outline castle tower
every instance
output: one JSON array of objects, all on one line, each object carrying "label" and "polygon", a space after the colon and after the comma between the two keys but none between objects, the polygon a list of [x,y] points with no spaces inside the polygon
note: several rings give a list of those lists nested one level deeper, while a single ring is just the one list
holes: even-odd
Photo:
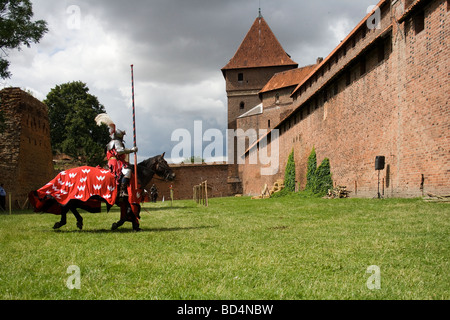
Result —
[{"label": "castle tower", "polygon": [[[222,70],[223,75],[226,81],[226,88],[228,100],[228,129],[237,130],[236,121],[237,118],[262,103],[259,96],[260,92],[271,78],[277,73],[297,68],[298,64],[292,60],[285,51],[260,13],[253,24],[234,56]],[[228,152],[229,163],[234,163],[229,166],[229,174],[228,181],[230,192],[233,194],[241,193],[242,189],[238,167],[236,163],[237,158],[236,149],[229,146],[227,150],[234,150],[234,152]],[[235,140],[228,143],[235,143]]]},{"label": "castle tower", "polygon": [[50,137],[50,129],[47,106],[27,93],[18,88],[7,88],[0,91],[0,112],[2,112],[4,120],[4,129],[0,134],[0,183],[3,183],[7,192],[12,194],[13,207],[15,208],[23,206],[27,198],[28,193],[33,190],[37,190],[54,177],[53,162]]}]

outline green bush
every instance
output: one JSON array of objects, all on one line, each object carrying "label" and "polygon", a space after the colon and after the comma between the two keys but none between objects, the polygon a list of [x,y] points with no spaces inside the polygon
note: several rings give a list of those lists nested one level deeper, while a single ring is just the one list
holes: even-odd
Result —
[{"label": "green bush", "polygon": [[[317,165],[317,158],[315,149],[314,147],[308,159],[307,174],[307,182],[305,190],[298,193],[296,195],[303,198],[314,197],[322,197],[327,194],[328,190],[333,188],[333,184],[331,170],[330,162],[328,158],[325,158],[318,168]],[[288,159],[285,172],[285,187],[283,190],[272,195],[272,198],[281,198],[295,193],[295,172],[294,149]]]},{"label": "green bush", "polygon": [[325,158],[319,167],[317,168],[315,176],[316,180],[316,183],[314,187],[313,192],[319,196],[325,196],[328,192],[328,190],[333,188],[333,183],[330,168],[330,162],[328,158]]},{"label": "green bush", "polygon": [[295,190],[295,183],[296,177],[295,166],[294,155],[294,151],[293,149],[288,159],[285,172],[285,187],[286,191],[289,191],[294,192]]},{"label": "green bush", "polygon": [[317,159],[315,149],[314,147],[308,159],[307,183],[305,191],[308,191],[318,196],[322,196],[326,195],[329,189],[332,189],[333,185],[332,177],[331,173],[330,162],[328,158],[325,158],[319,167],[317,169]]},{"label": "green bush", "polygon": [[316,185],[316,175],[317,165],[317,159],[315,149],[313,146],[312,152],[308,158],[307,167],[307,180],[306,189],[304,190],[308,190],[312,191],[313,190],[315,185]]}]

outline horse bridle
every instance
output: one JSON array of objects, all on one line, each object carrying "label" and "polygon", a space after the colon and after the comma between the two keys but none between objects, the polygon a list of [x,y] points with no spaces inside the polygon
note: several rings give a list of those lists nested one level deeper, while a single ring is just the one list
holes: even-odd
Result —
[{"label": "horse bridle", "polygon": [[[156,164],[156,170],[158,170],[158,168],[160,165],[165,172],[164,174],[164,178],[154,177],[154,179],[161,181],[168,181],[169,179],[170,174],[169,169],[170,169],[168,165],[164,163],[161,164],[159,160]],[[154,171],[155,174],[158,174],[156,173],[158,172]]]}]

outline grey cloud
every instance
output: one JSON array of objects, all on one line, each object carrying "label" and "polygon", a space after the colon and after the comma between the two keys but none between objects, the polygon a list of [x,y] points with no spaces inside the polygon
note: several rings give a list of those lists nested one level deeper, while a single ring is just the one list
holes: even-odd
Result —
[{"label": "grey cloud", "polygon": [[[137,91],[138,118],[138,131],[141,153],[149,156],[168,151],[174,143],[170,141],[171,132],[178,128],[192,129],[194,120],[204,120],[205,130],[215,127],[223,131],[227,124],[225,83],[220,70],[233,56],[258,14],[259,0],[99,0],[95,1],[81,0],[32,0],[37,19],[47,19],[51,31],[40,44],[16,54],[22,56],[13,60],[18,62],[12,69],[14,76],[7,84],[32,89],[45,94],[53,87],[67,80],[60,70],[46,70],[56,61],[68,76],[76,75],[80,79],[68,79],[85,81],[109,112],[131,133],[129,102],[129,64],[135,64],[136,82],[141,91]],[[262,14],[286,51],[301,65],[313,63],[317,57],[328,55],[340,41],[332,31],[333,26],[342,26],[342,21],[348,21],[351,30],[365,15],[367,7],[378,2],[371,0],[322,0],[318,1],[302,0],[261,0]],[[82,33],[66,30],[65,24],[69,16],[65,10],[72,5],[78,5],[81,11]],[[99,70],[91,59],[97,63],[101,57],[98,44],[106,44],[106,48],[115,48],[116,52],[106,61],[114,64]],[[93,25],[88,23],[93,19],[102,34],[97,37],[88,28]],[[83,60],[77,60],[74,48],[77,44],[83,48]],[[62,50],[61,59],[52,56],[56,50]],[[202,87],[206,80],[215,85]],[[113,40],[115,44],[109,47],[107,41]],[[20,70],[21,74],[14,74],[14,70]],[[89,36],[88,42],[81,35]],[[67,49],[64,45],[73,46]],[[38,55],[39,59],[32,59]]]}]

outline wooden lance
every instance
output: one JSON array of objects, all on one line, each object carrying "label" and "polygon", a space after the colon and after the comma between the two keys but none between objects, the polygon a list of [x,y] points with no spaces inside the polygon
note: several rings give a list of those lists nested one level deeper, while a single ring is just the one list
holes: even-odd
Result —
[{"label": "wooden lance", "polygon": [[[131,65],[132,88],[132,101],[133,121],[133,131],[134,145],[135,149],[137,147],[136,128],[136,112],[135,103],[134,82],[134,65]],[[134,164],[135,185],[136,189],[138,188],[138,184],[137,165],[138,165],[137,160],[137,152],[135,152],[134,155]]]}]

